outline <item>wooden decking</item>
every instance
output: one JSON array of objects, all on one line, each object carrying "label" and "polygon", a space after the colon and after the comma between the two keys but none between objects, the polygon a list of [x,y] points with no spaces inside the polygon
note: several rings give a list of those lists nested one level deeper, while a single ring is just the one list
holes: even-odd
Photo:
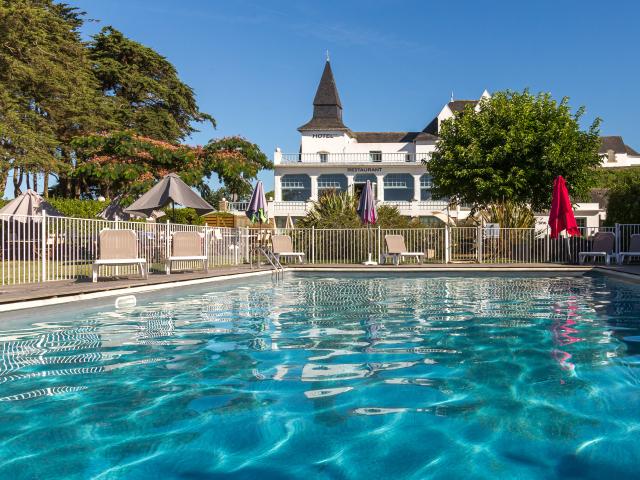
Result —
[{"label": "wooden decking", "polygon": [[[201,272],[174,273],[170,275],[154,273],[146,280],[135,277],[112,279],[103,279],[93,284],[90,279],[68,280],[6,286],[0,287],[0,304],[5,304],[93,293],[178,282],[228,276],[269,270],[265,267],[251,269],[247,264],[242,266],[217,268],[206,273]],[[446,264],[425,264],[405,263],[398,266],[390,265],[369,266],[349,264],[290,264],[290,269],[296,271],[349,272],[477,272],[580,272],[594,271],[620,273],[630,280],[637,278],[640,283],[640,265],[608,266],[545,264],[486,264],[468,263]]]}]

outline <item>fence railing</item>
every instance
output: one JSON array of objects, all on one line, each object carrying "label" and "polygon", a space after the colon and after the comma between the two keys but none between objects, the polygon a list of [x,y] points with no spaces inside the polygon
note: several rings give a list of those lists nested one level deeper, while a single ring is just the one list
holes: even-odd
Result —
[{"label": "fence railing", "polygon": [[[251,255],[257,242],[270,245],[269,237],[274,231],[249,228],[230,228],[187,225],[168,223],[154,223],[42,216],[38,217],[12,215],[0,217],[0,285],[21,284],[90,277],[93,262],[98,256],[98,236],[102,229],[131,229],[137,233],[139,257],[145,258],[150,272],[163,272],[166,258],[170,255],[172,233],[179,231],[196,231],[202,234],[204,251],[210,268],[251,263]],[[550,239],[548,228],[522,228],[456,227],[392,229],[372,228],[338,229],[276,229],[274,232],[291,236],[294,251],[305,253],[306,262],[320,265],[343,264],[361,264],[370,255],[378,262],[387,251],[385,236],[391,234],[402,235],[407,252],[420,252],[424,263],[474,262],[479,263],[577,263],[579,252],[590,251],[594,234],[600,231],[610,231],[616,235],[616,252],[627,251],[632,234],[640,234],[640,224],[621,224],[614,227],[582,228],[580,237]],[[127,275],[136,273],[134,266],[103,267],[103,275]],[[195,269],[196,263],[176,262],[173,267],[177,269]]]},{"label": "fence railing", "polygon": [[399,152],[385,153],[387,152],[374,152],[344,153],[282,153],[277,163],[291,164],[292,163],[314,163],[312,164],[326,163],[347,164],[392,163],[396,164],[411,163],[415,164],[430,159],[430,153],[419,153]]},{"label": "fence railing", "polygon": [[[82,278],[90,277],[93,263],[98,255],[98,233],[104,229],[130,229],[136,232],[138,240],[138,257],[145,258],[150,272],[164,272],[165,261],[170,254],[170,240],[173,233],[179,231],[197,231],[203,235],[203,245],[209,268],[240,264],[248,261],[249,249],[249,239],[246,229],[211,227],[165,223],[155,223],[42,216],[0,216],[0,284],[18,284]],[[106,276],[116,274],[136,274],[135,266],[104,266],[100,273]],[[192,268],[197,263],[181,261],[173,264],[174,269]]]}]

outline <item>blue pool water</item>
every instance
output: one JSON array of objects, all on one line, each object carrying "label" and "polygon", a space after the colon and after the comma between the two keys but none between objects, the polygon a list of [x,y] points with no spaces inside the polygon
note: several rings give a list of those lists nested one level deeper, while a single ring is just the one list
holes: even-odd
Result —
[{"label": "blue pool water", "polygon": [[640,461],[640,287],[603,277],[480,276],[476,277],[287,276],[282,283],[273,283],[268,276],[195,290],[168,290],[127,309],[93,306],[80,311],[73,307],[0,319],[0,478],[128,478],[370,478],[637,478]]}]

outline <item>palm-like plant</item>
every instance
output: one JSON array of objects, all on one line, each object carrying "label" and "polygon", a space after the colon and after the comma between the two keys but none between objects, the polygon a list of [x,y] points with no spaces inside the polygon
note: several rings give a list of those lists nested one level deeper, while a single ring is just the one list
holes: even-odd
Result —
[{"label": "palm-like plant", "polygon": [[298,226],[302,228],[356,228],[360,227],[360,221],[356,211],[356,201],[354,197],[345,192],[329,192],[320,196],[318,200],[313,202],[311,211],[303,218],[299,220]]},{"label": "palm-like plant", "polygon": [[479,223],[498,223],[501,228],[533,228],[535,225],[535,215],[529,206],[511,201],[506,201],[499,203],[494,203],[478,213],[479,217]]}]

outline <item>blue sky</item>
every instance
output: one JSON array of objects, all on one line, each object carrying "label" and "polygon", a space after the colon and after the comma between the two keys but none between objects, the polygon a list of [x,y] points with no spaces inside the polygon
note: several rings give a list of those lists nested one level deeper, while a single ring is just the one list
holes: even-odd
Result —
[{"label": "blue sky", "polygon": [[[201,109],[214,115],[219,125],[216,130],[205,126],[188,141],[201,145],[210,139],[238,133],[257,143],[271,159],[276,145],[286,152],[298,151],[299,135],[296,128],[310,119],[313,98],[328,48],[343,106],[345,124],[355,131],[389,131],[420,130],[434,117],[453,92],[456,99],[478,98],[486,87],[489,91],[530,88],[533,92],[549,91],[556,97],[569,96],[572,106],[586,105],[586,122],[599,115],[603,120],[601,134],[621,134],[628,145],[640,150],[638,79],[640,75],[638,25],[640,2],[627,0],[604,3],[589,0],[483,1],[472,0],[420,1],[370,0],[366,1],[134,0],[73,0],[67,2],[87,12],[87,17],[99,20],[84,27],[87,36],[109,24],[167,57],[177,68],[182,79],[195,89]],[[270,189],[273,183],[271,172],[260,175]]]}]

